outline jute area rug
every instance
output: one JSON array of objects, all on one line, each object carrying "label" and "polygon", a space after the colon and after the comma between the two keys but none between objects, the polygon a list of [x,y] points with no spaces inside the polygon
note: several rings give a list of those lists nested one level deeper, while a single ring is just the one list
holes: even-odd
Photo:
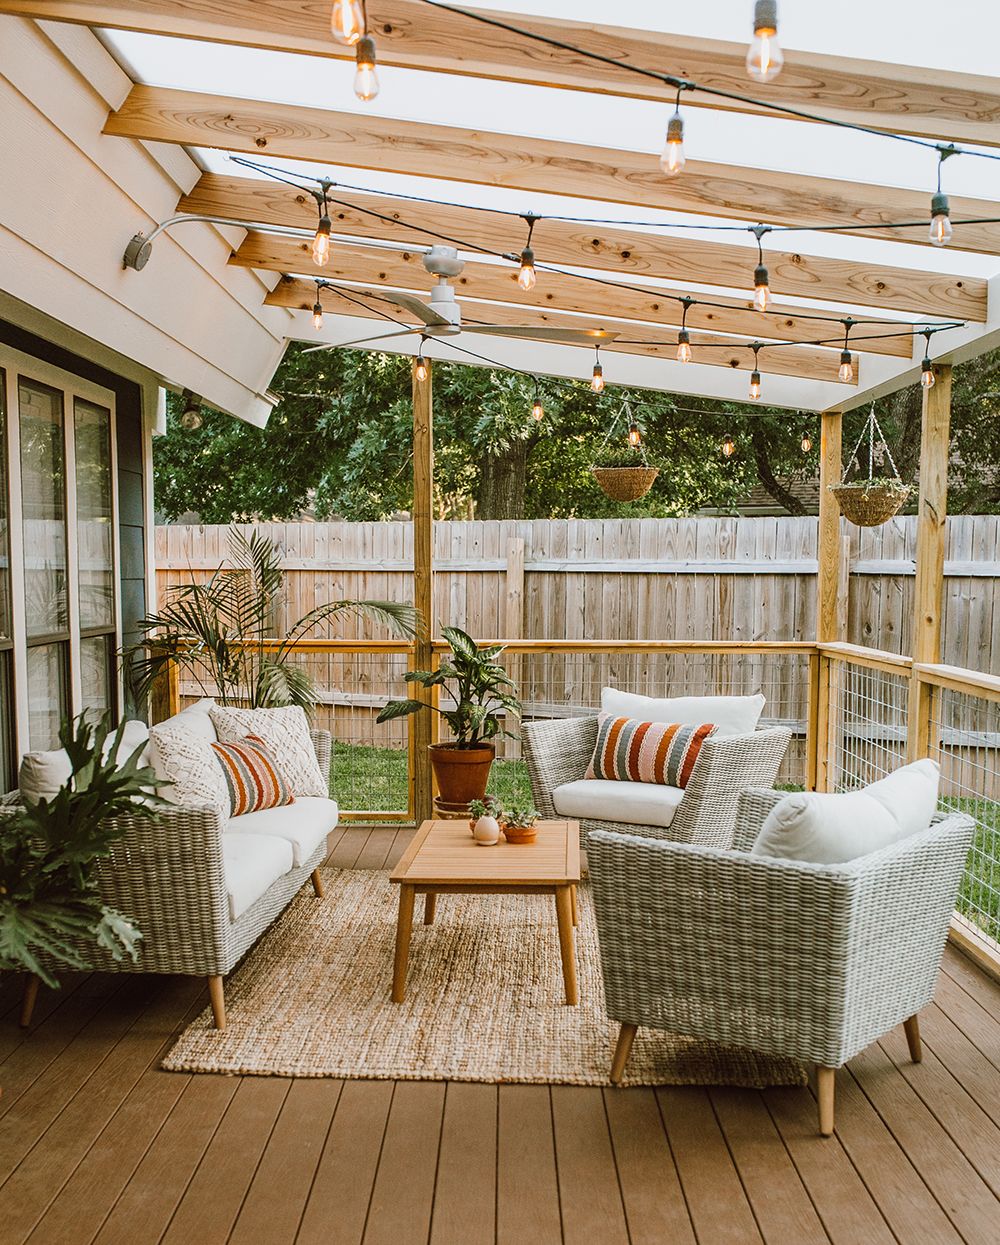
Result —
[{"label": "jute area rug", "polygon": [[[212,1028],[208,1009],[185,1030],[162,1064],[168,1070],[281,1076],[553,1083],[606,1085],[618,1027],[605,1014],[596,929],[588,889],[581,887],[577,952],[580,1005],[565,1006],[554,905],[551,896],[439,896],[434,925],[422,925],[422,901],[418,896],[405,1003],[393,1004],[389,998],[398,897],[385,872],[324,870],[326,899],[318,900],[305,888],[226,983],[228,1026],[222,1033]],[[630,1084],[723,1084],[756,1087],[806,1083],[799,1063],[640,1028],[625,1076]]]}]

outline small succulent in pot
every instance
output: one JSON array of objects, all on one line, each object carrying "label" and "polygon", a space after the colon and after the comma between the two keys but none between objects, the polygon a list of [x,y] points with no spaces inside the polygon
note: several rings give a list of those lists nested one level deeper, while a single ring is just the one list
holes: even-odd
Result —
[{"label": "small succulent in pot", "polygon": [[498,842],[500,834],[500,826],[497,816],[499,805],[492,797],[487,797],[483,800],[471,800],[469,807],[471,816],[469,824],[477,845],[493,845]]},{"label": "small succulent in pot", "polygon": [[503,832],[508,842],[515,843],[524,843],[533,841],[537,834],[537,823],[541,815],[529,800],[515,799],[503,807],[500,814]]}]

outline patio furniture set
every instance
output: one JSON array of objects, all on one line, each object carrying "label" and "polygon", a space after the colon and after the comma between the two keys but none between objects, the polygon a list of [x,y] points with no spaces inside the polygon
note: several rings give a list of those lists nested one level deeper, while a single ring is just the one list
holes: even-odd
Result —
[{"label": "patio furniture set", "polygon": [[[573,934],[584,848],[592,887],[608,1016],[620,1026],[610,1079],[620,1085],[638,1026],[645,1026],[817,1064],[820,1133],[833,1132],[834,1071],[894,1026],[904,1023],[911,1057],[921,1059],[917,1012],[931,1001],[973,827],[963,814],[937,815],[938,767],[928,760],[905,767],[863,791],[834,795],[773,791],[791,733],[784,727],[757,729],[764,697],[721,697],[657,700],[605,689],[599,716],[523,724],[522,741],[535,803],[544,816],[537,842],[480,849],[463,821],[425,821],[390,876],[400,892],[391,998],[403,1002],[415,898],[424,894],[423,923],[433,924],[438,894],[552,894],[567,1005],[578,1003]],[[226,1027],[223,979],[309,880],[322,899],[320,868],[339,809],[326,793],[332,740],[327,732],[310,731],[301,709],[231,710],[203,700],[149,731],[150,763],[171,785],[157,819],[127,818],[98,879],[105,902],[136,919],[144,935],[138,961],[95,954],[97,968],[206,976],[216,1028]],[[22,798],[39,799],[65,779],[65,757],[30,753],[22,767]],[[251,788],[265,785],[277,775],[270,806],[243,812]]]}]

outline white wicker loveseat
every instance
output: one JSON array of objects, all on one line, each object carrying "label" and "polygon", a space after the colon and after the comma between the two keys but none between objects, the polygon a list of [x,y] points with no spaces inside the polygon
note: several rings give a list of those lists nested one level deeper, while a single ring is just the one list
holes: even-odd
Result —
[{"label": "white wicker loveseat", "polygon": [[[704,743],[684,791],[659,788],[659,793],[670,794],[675,802],[669,810],[667,825],[584,816],[579,817],[584,847],[592,830],[614,830],[674,841],[729,847],[732,841],[738,796],[747,787],[772,787],[791,738],[790,729],[775,727],[744,734],[710,738]],[[522,745],[536,807],[544,817],[579,816],[575,811],[557,809],[558,788],[584,779],[597,742],[599,718],[595,716],[526,723],[522,726]],[[626,798],[659,794],[653,784],[621,782],[613,785],[622,789],[622,807]]]},{"label": "white wicker loveseat", "polygon": [[928,828],[882,849],[841,864],[815,864],[748,854],[767,814],[784,793],[758,790],[741,796],[733,850],[654,841],[644,837],[599,831],[590,834],[588,853],[608,1015],[622,1025],[610,1078],[620,1082],[637,1027],[648,1026],[817,1064],[820,1133],[833,1133],[835,1070],[896,1025],[904,1023],[912,1059],[921,1059],[917,1013],[932,1000],[946,938],[974,829],[972,819],[960,814],[938,815]]},{"label": "white wicker loveseat", "polygon": [[[116,819],[122,833],[96,871],[103,902],[131,918],[143,933],[136,962],[127,957],[120,961],[92,943],[80,947],[81,956],[98,970],[206,976],[216,1029],[226,1028],[223,980],[311,877],[316,897],[324,896],[318,869],[327,855],[327,836],[337,823],[337,805],[331,800],[301,798],[291,805],[228,819],[215,808],[173,805],[161,809],[155,818],[123,817]],[[321,774],[330,773],[331,735],[324,731],[310,732]],[[30,978],[25,995],[21,1023],[29,1024],[38,982]]]}]

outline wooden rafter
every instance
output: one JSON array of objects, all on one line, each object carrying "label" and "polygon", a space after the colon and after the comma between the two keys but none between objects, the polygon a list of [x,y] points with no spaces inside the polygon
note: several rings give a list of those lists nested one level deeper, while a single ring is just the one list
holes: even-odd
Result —
[{"label": "wooden rafter", "polygon": [[[467,324],[523,325],[602,329],[620,333],[625,340],[604,344],[600,350],[668,359],[675,359],[676,347],[671,331],[608,317],[584,321],[562,312],[483,302],[463,294],[463,321]],[[766,344],[759,354],[760,372],[833,382],[838,381],[839,352],[819,346],[784,346],[767,349]],[[393,329],[386,316],[408,326],[414,321],[403,309],[386,302],[378,289],[361,286],[344,286],[345,297],[334,290],[323,291],[321,299],[328,313],[378,320],[372,329],[373,337]],[[715,334],[691,332],[693,363],[751,372],[754,366],[754,352],[743,342]],[[311,312],[317,297],[315,283],[302,279],[288,278],[280,282],[266,298],[267,304]],[[458,339],[461,346],[490,356],[489,336],[472,335]],[[416,271],[405,288],[426,294],[426,286],[415,285]],[[856,381],[861,366],[855,354]]]},{"label": "wooden rafter", "polygon": [[[788,55],[782,76],[761,89],[747,79],[743,62],[746,47],[728,42],[536,17],[512,20],[544,34],[594,50],[620,63],[656,69],[724,89],[896,132],[996,146],[1000,143],[1000,92],[991,78],[794,51]],[[368,0],[381,63],[669,102],[670,88],[612,65],[599,64],[410,0]],[[330,39],[326,4],[303,0],[129,0],[5,0],[0,11],[337,58],[350,55]],[[767,108],[695,95],[690,105],[746,112],[768,112]]]},{"label": "wooden rafter", "polygon": [[[929,207],[926,194],[783,173],[689,162],[682,177],[666,180],[654,155],[450,127],[281,104],[268,104],[149,86],[134,86],[118,111],[110,113],[104,132],[113,135],[355,167],[578,197],[772,223],[858,224],[857,233],[875,237],[887,236],[880,222],[925,218]],[[986,319],[986,283],[980,280],[912,271],[912,289],[885,288],[876,276],[872,292],[882,299],[873,304],[973,320]],[[955,218],[970,214],[967,201],[952,200]]]},{"label": "wooden rafter", "polygon": [[[616,279],[653,278],[696,286],[751,287],[756,254],[752,247],[721,244],[701,239],[670,237],[618,228],[542,220],[535,225],[533,244],[537,262],[589,268],[613,273]],[[393,198],[334,191],[331,215],[336,233],[363,239],[377,239],[416,246],[452,240],[464,250],[482,249],[495,254],[517,253],[525,242],[526,226],[514,217],[473,209],[421,204]],[[859,265],[845,260],[804,256],[775,248],[767,250],[771,290],[776,293],[850,304],[877,302],[886,289],[898,290],[909,283],[913,274]],[[179,205],[179,211],[223,216],[245,221],[314,228],[318,214],[313,198],[290,187],[252,179],[206,174]],[[260,266],[289,272],[300,259],[293,241],[256,236],[247,244],[261,260]],[[889,353],[911,353],[895,339],[882,348]],[[765,330],[749,321],[738,330],[755,335]],[[805,322],[805,334],[815,338],[817,326]],[[780,328],[771,335],[790,337]]]}]

